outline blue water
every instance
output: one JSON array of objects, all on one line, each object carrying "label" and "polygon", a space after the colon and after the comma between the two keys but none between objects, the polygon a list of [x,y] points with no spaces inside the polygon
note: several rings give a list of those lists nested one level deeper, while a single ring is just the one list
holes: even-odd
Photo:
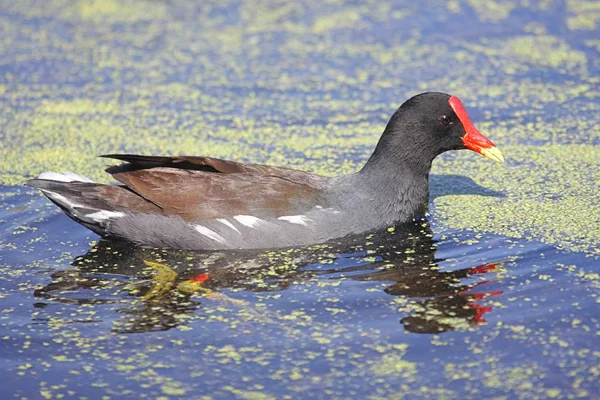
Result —
[{"label": "blue water", "polygon": [[[336,241],[324,245],[280,251],[187,252],[140,249],[127,244],[100,242],[98,237],[70,220],[38,192],[13,183],[40,172],[38,168],[71,165],[60,150],[47,160],[33,152],[64,147],[68,159],[72,143],[60,143],[65,131],[83,132],[69,137],[86,153],[126,151],[155,154],[188,149],[187,136],[206,148],[231,149],[231,157],[259,162],[280,157],[337,171],[347,162],[359,165],[368,155],[377,139],[353,143],[354,138],[386,123],[390,111],[409,95],[426,90],[446,90],[467,99],[472,120],[492,128],[499,124],[494,140],[502,146],[598,145],[597,122],[597,29],[570,27],[567,21],[579,12],[566,3],[518,5],[502,19],[476,10],[469,2],[415,4],[411,2],[326,4],[269,2],[263,3],[123,2],[115,12],[109,2],[0,3],[0,66],[1,156],[14,161],[1,173],[0,207],[0,385],[6,398],[308,398],[596,398],[600,392],[600,291],[595,238],[581,234],[582,250],[515,227],[516,237],[452,228],[432,202],[454,195],[486,196],[501,199],[518,197],[520,186],[512,182],[504,191],[493,190],[471,179],[477,171],[465,168],[458,174],[435,173],[430,178],[432,215],[417,224]],[[119,105],[119,112],[52,113],[43,106],[78,100]],[[532,36],[552,39],[527,50],[549,53],[529,60],[511,41]],[[313,139],[317,144],[301,149],[290,137]],[[528,165],[529,160],[509,160],[509,167]],[[106,127],[88,138],[86,128]],[[554,131],[536,131],[540,120]],[[539,87],[547,89],[549,98],[540,100]],[[218,133],[240,130],[239,138]],[[184,88],[166,88],[168,83],[182,83]],[[386,52],[394,55],[391,61],[381,61]],[[341,129],[349,144],[338,141]],[[584,84],[579,95],[569,91]]]}]

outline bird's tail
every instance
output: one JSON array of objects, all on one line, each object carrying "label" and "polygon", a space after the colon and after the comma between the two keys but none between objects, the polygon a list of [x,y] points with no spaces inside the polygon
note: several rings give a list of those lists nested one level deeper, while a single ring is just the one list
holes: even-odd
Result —
[{"label": "bird's tail", "polygon": [[38,178],[27,181],[24,185],[40,189],[53,203],[59,207],[71,218],[101,236],[107,235],[107,228],[112,219],[123,217],[125,214],[104,200],[98,195],[99,189],[112,186],[100,184],[72,172],[57,173],[53,172],[44,172]]}]

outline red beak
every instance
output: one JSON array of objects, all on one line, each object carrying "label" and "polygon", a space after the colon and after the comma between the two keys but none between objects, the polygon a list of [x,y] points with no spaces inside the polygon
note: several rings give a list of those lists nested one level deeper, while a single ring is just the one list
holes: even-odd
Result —
[{"label": "red beak", "polygon": [[466,148],[467,148],[481,154],[486,157],[499,162],[505,162],[502,154],[491,141],[484,136],[474,127],[462,103],[458,97],[451,96],[448,101],[450,105],[465,129],[466,133],[462,138]]}]

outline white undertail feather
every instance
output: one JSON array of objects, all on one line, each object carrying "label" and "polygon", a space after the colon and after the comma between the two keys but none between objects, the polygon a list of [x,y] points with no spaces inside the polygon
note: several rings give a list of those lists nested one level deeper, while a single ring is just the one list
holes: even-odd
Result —
[{"label": "white undertail feather", "polygon": [[[41,191],[51,199],[67,209],[69,214],[86,222],[101,224],[114,219],[124,217],[125,213],[121,212],[98,209],[91,212],[89,207],[84,204],[79,203],[51,190],[43,190]],[[37,179],[68,183],[74,182],[95,183],[90,179],[70,171],[62,172],[44,172],[39,175]],[[81,209],[85,209],[88,213],[84,214]]]},{"label": "white undertail feather", "polygon": [[43,193],[49,197],[49,198],[65,207],[66,207],[72,210],[76,208],[83,207],[83,205],[76,203],[61,195],[57,193],[50,191],[46,190],[42,190]]},{"label": "white undertail feather", "polygon": [[60,173],[56,172],[44,172],[39,175],[37,179],[49,180],[61,182],[79,182],[94,183],[91,179],[82,176],[70,171],[65,171]]}]

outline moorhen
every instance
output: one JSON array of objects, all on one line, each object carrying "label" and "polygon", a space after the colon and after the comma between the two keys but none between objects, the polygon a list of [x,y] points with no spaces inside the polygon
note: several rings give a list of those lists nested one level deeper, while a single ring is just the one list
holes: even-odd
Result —
[{"label": "moorhen", "polygon": [[125,162],[105,169],[121,184],[114,185],[97,183],[73,173],[44,172],[36,179],[30,180],[25,184],[39,189],[71,218],[105,238],[126,240],[142,246],[200,250],[270,248],[315,244],[349,235],[372,231],[409,221],[424,215],[428,201],[428,177],[433,159],[447,150],[470,149],[496,161],[504,162],[502,153],[474,127],[458,97],[436,92],[428,92],[412,97],[400,106],[390,119],[372,155],[359,172],[336,177],[327,177],[292,169],[193,156],[150,156],[114,154],[102,156]]}]

